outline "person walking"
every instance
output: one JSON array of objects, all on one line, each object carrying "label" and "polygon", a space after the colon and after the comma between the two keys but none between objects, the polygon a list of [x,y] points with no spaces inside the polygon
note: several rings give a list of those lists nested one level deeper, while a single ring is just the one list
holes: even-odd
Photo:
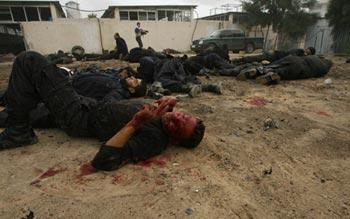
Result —
[{"label": "person walking", "polygon": [[142,36],[147,34],[148,32],[147,30],[143,30],[141,27],[141,26],[140,22],[137,22],[137,27],[135,29],[136,40],[139,46],[139,48],[143,48],[143,43],[141,37]]}]

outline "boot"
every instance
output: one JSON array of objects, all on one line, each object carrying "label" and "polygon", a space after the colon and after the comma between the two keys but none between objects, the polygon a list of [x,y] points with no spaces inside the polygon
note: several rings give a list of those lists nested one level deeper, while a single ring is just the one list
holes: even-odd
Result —
[{"label": "boot", "polygon": [[221,95],[222,93],[222,84],[220,83],[218,84],[210,84],[202,85],[202,91],[209,92]]},{"label": "boot", "polygon": [[279,83],[279,82],[281,79],[279,75],[277,73],[273,72],[270,72],[266,74],[257,78],[258,83],[265,85],[270,85]]},{"label": "boot", "polygon": [[199,96],[202,91],[202,89],[200,85],[191,85],[190,87],[189,96],[193,98]]},{"label": "boot", "polygon": [[37,136],[35,134],[32,128],[27,124],[23,124],[21,125],[11,126],[7,128],[2,132],[0,134],[0,150],[8,149],[13,148],[34,144],[38,142]]},{"label": "boot", "polygon": [[154,81],[149,90],[151,90],[153,92],[159,93],[165,95],[171,95],[171,91],[167,89],[164,89],[161,83],[162,82]]},{"label": "boot", "polygon": [[257,70],[254,66],[253,68],[248,68],[241,71],[237,76],[237,80],[245,80],[255,78],[257,74]]}]

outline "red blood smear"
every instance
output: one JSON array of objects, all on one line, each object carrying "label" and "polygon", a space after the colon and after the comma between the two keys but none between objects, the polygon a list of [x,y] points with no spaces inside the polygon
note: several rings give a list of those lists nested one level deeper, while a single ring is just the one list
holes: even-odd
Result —
[{"label": "red blood smear", "polygon": [[158,185],[164,185],[165,183],[165,182],[161,180],[157,180],[154,182]]},{"label": "red blood smear", "polygon": [[116,175],[115,177],[114,175],[113,184],[117,184],[121,183],[124,179],[124,175]]},{"label": "red blood smear", "polygon": [[85,163],[87,164],[83,164],[80,168],[80,175],[79,173],[78,178],[80,178],[84,176],[92,174],[96,172],[98,172],[96,171],[98,170],[93,167],[92,166],[90,163]]},{"label": "red blood smear", "polygon": [[56,169],[55,171],[54,167],[52,167],[41,175],[40,174],[39,178],[30,183],[30,185],[36,185],[41,182],[41,180],[51,177],[52,177],[66,170],[66,168],[62,169]]},{"label": "red blood smear", "polygon": [[66,170],[67,169],[59,169],[55,170],[54,168],[51,168],[48,170],[39,177],[40,180],[51,177],[57,175],[57,174],[62,172]]},{"label": "red blood smear", "polygon": [[249,100],[249,104],[259,107],[265,106],[269,101],[267,99],[260,97],[253,97]]},{"label": "red blood smear", "polygon": [[330,116],[327,112],[321,111],[319,111],[315,112],[320,115],[329,117]]},{"label": "red blood smear", "polygon": [[166,161],[163,159],[152,158],[144,161],[143,161],[140,163],[138,164],[144,167],[149,167],[153,165],[158,165],[156,166],[164,167],[166,165]]}]

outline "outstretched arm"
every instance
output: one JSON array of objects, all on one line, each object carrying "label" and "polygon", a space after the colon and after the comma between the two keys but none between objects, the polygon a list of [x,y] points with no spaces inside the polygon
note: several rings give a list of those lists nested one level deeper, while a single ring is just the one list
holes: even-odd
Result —
[{"label": "outstretched arm", "polygon": [[[174,104],[173,101],[163,99],[158,102],[159,106],[157,107],[149,105],[145,105],[145,107],[137,113],[129,123],[104,144],[96,155],[92,162],[92,166],[98,169],[107,171],[114,170],[118,168],[125,163],[131,160],[146,159],[159,153],[165,149],[164,138],[162,141],[162,130],[144,130],[146,131],[135,135],[135,131],[148,122],[162,115],[173,108]],[[152,148],[148,146],[152,144]],[[147,145],[144,144],[148,141]]]},{"label": "outstretched arm", "polygon": [[144,124],[164,115],[167,112],[172,111],[175,106],[177,102],[176,97],[164,97],[154,102],[158,104],[158,107],[150,105],[145,105],[143,109],[136,113],[132,120],[128,123],[118,132],[111,138],[106,142],[106,145],[118,148],[122,148],[133,135],[135,131],[144,125]]}]

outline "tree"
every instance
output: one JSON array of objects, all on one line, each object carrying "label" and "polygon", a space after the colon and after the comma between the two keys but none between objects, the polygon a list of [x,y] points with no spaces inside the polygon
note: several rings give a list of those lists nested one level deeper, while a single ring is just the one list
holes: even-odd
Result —
[{"label": "tree", "polygon": [[92,13],[88,15],[88,18],[97,18],[97,14]]},{"label": "tree", "polygon": [[326,17],[329,21],[329,25],[333,28],[332,30],[332,34],[334,39],[335,45],[334,45],[336,53],[337,52],[341,52],[350,53],[350,1],[348,0],[331,0],[328,6],[328,10],[326,16]]},{"label": "tree", "polygon": [[265,42],[264,49],[266,49],[266,44],[270,28],[279,35],[282,39],[291,38],[296,39],[302,36],[306,33],[308,27],[313,24],[317,21],[317,15],[309,12],[310,9],[316,4],[317,0],[243,0],[242,5],[244,10],[247,14],[243,20],[243,23],[245,23],[246,27],[250,28],[254,26],[259,25],[264,28],[267,27],[265,38]]}]

